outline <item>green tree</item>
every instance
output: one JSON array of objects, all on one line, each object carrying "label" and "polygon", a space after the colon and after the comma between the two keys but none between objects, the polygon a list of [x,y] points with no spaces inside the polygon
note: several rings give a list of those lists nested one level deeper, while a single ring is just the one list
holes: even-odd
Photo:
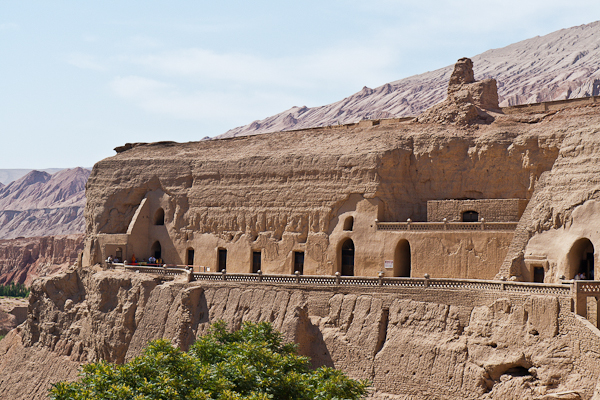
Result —
[{"label": "green tree", "polygon": [[107,399],[134,400],[158,399],[165,400],[209,400],[235,400],[239,399],[258,400],[322,400],[361,399],[367,394],[368,382],[352,380],[339,370],[323,367],[311,371],[308,358],[297,355],[297,346],[292,343],[283,343],[282,335],[268,323],[245,323],[239,331],[229,332],[224,322],[218,322],[212,325],[210,332],[192,345],[187,353],[173,347],[169,341],[159,340],[150,343],[142,355],[123,365],[115,365],[102,361],[84,366],[77,382],[58,382],[50,391],[50,399],[59,400]]},{"label": "green tree", "polygon": [[28,297],[30,291],[24,284],[11,282],[10,284],[0,285],[0,296],[15,297],[22,297],[24,298]]}]

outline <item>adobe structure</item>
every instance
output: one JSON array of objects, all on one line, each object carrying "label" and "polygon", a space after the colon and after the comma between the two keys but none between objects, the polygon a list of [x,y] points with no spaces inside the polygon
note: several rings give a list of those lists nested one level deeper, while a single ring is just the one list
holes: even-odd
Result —
[{"label": "adobe structure", "polygon": [[600,249],[600,165],[596,162],[600,149],[600,107],[596,97],[499,109],[495,79],[475,82],[471,59],[460,59],[450,80],[447,99],[415,119],[366,120],[353,124],[198,142],[131,144],[115,149],[119,154],[96,163],[88,181],[86,215],[87,233],[83,265],[99,264],[110,255],[126,260],[158,257],[168,264],[193,265],[196,270],[278,274],[300,273],[310,275],[395,276],[445,278],[502,279],[555,283],[582,273],[591,278],[598,263],[596,249]]}]

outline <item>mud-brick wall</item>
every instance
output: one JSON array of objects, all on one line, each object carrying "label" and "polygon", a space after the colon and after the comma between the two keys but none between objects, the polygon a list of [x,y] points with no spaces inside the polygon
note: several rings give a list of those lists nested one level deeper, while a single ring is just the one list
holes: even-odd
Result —
[{"label": "mud-brick wall", "polygon": [[440,222],[445,218],[450,222],[462,221],[462,214],[467,211],[476,211],[479,215],[479,219],[483,218],[488,222],[515,222],[519,220],[525,209],[527,204],[527,199],[486,199],[484,200],[433,200],[427,202],[427,220],[431,222]]}]

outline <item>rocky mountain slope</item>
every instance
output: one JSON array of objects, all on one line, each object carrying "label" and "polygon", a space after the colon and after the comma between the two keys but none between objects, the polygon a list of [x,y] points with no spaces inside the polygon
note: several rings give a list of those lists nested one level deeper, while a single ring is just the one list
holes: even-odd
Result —
[{"label": "rocky mountain slope", "polygon": [[0,187],[0,239],[9,239],[19,237],[45,236],[78,233],[82,233],[84,229],[83,211],[85,204],[85,187],[90,171],[82,168],[75,168],[60,171],[52,175],[46,172],[38,171],[33,171],[3,187]]},{"label": "rocky mountain slope", "polygon": [[[27,174],[33,170],[31,169],[0,169],[0,188],[18,179],[19,179]],[[62,168],[50,168],[37,171],[47,172],[45,173],[53,174],[64,169]]]},{"label": "rocky mountain slope", "polygon": [[[547,35],[522,41],[503,48],[490,50],[471,58],[475,65],[476,79],[495,78],[498,83],[500,106],[600,95],[600,21],[557,31]],[[453,65],[444,68],[389,83],[374,89],[365,87],[359,92],[338,102],[318,107],[295,107],[270,117],[226,132],[218,138],[350,123],[362,120],[408,116],[417,116],[426,109],[446,98],[446,90]]]}]

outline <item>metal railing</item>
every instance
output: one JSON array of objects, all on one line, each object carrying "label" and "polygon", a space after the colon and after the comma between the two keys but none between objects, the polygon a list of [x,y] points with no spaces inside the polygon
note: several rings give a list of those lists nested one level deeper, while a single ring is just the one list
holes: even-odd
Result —
[{"label": "metal railing", "polygon": [[512,231],[516,229],[518,222],[487,222],[483,221],[477,222],[414,222],[410,221],[404,222],[376,222],[377,230],[384,231],[470,231],[477,231],[481,230],[488,231]]}]

